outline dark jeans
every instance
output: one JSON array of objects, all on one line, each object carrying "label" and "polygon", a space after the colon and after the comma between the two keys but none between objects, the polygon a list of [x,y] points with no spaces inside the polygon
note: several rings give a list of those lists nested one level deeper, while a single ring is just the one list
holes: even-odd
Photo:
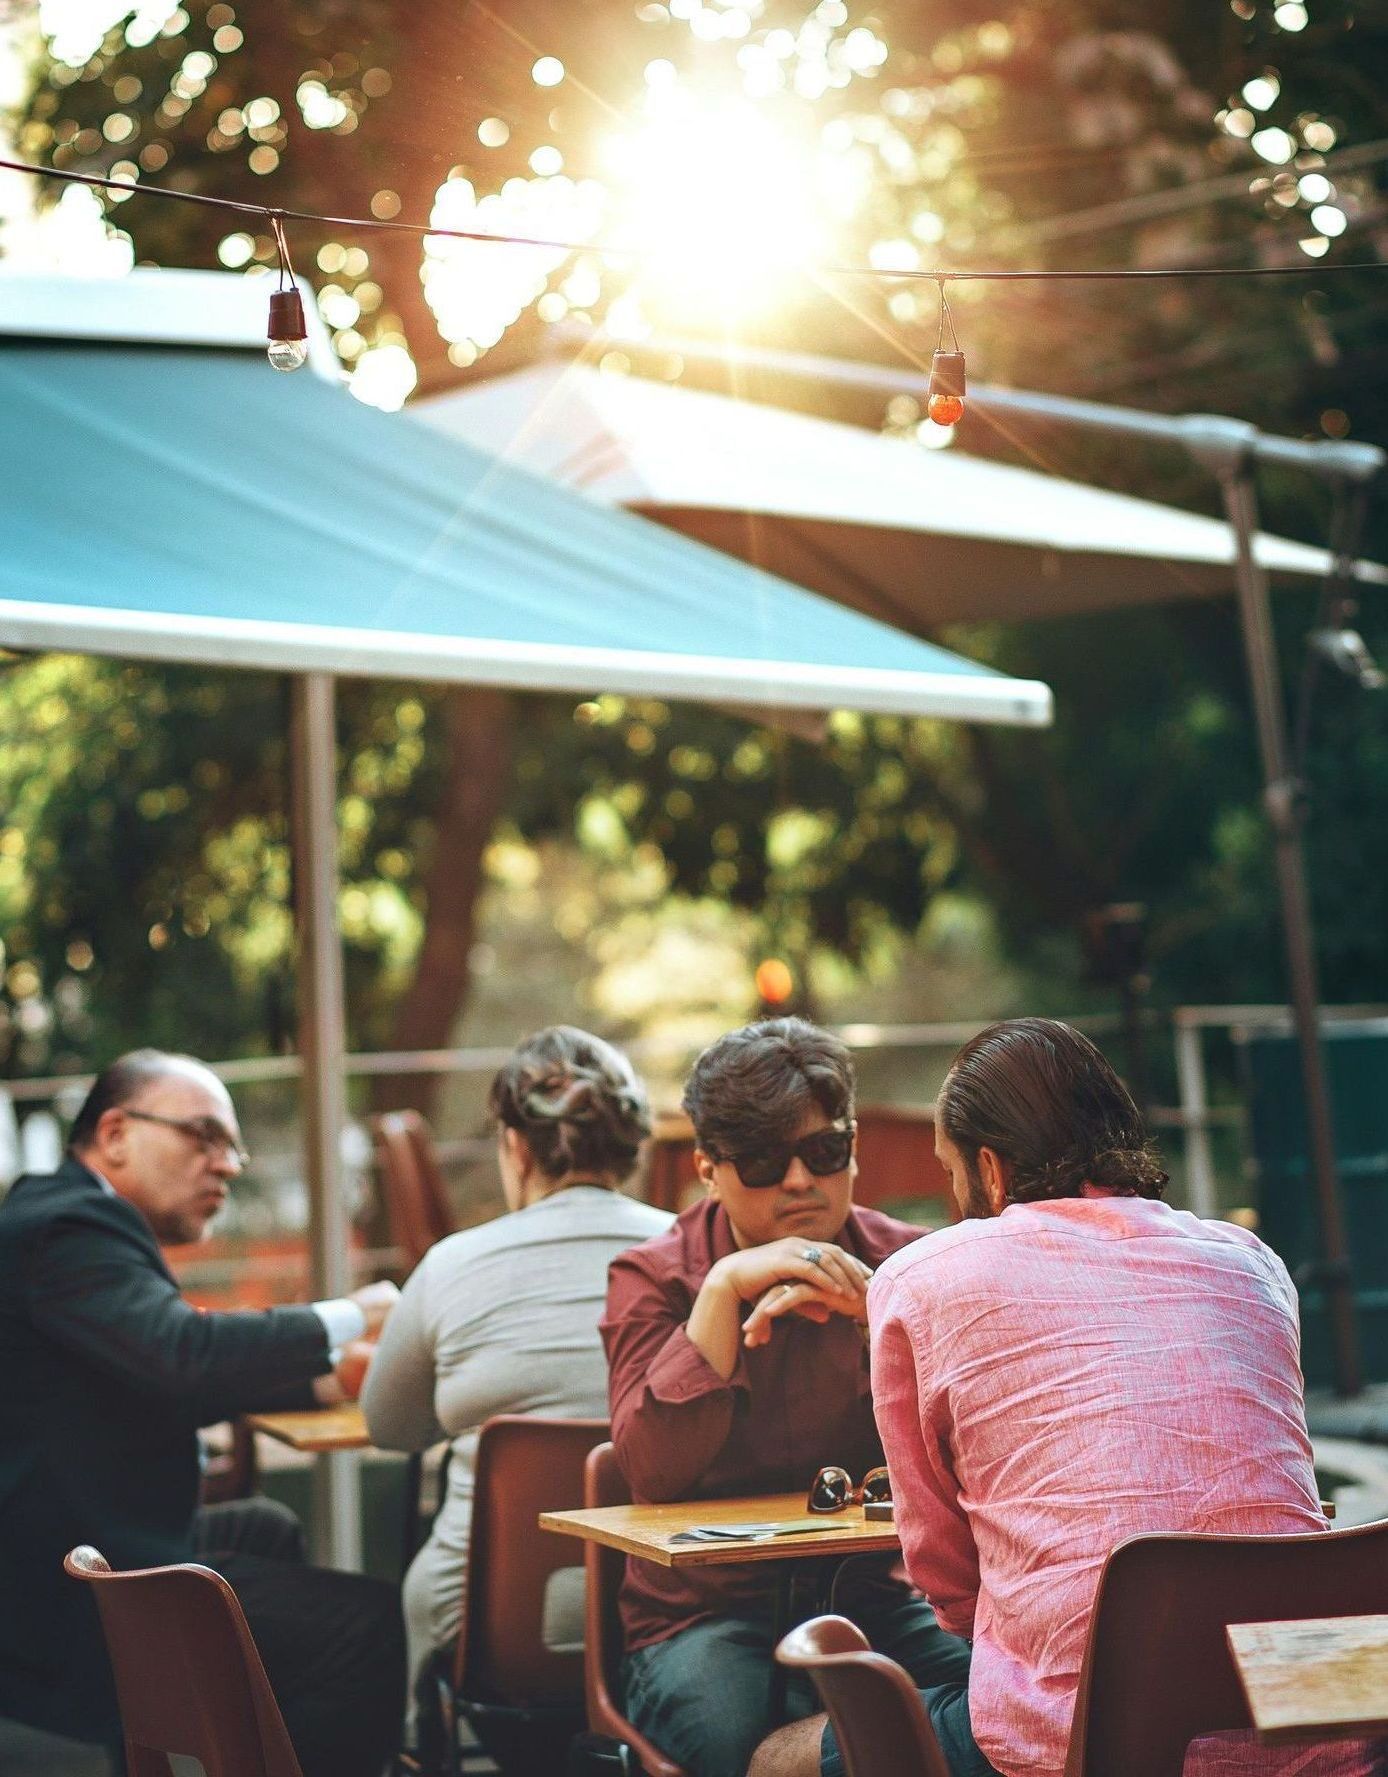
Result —
[{"label": "dark jeans", "polygon": [[[957,1682],[922,1691],[922,1699],[952,1777],[999,1777],[974,1741],[969,1712],[967,1683]],[[844,1777],[845,1767],[831,1723],[826,1723],[821,1746],[821,1777]]]},{"label": "dark jeans", "polygon": [[252,1499],[202,1508],[194,1525],[197,1558],[222,1574],[237,1593],[305,1777],[377,1777],[399,1746],[405,1682],[403,1629],[398,1591],[381,1581],[305,1565],[302,1533],[295,1515],[272,1501]]},{"label": "dark jeans", "polygon": [[[774,1725],[768,1711],[774,1636],[770,1619],[722,1618],[702,1623],[628,1656],[624,1669],[626,1716],[658,1747],[694,1777],[742,1777],[757,1746]],[[853,1577],[846,1562],[841,1586],[836,1586],[833,1608],[857,1623],[876,1650],[899,1661],[920,1687],[966,1687],[970,1655],[967,1644],[941,1631],[928,1604],[876,1573]],[[823,1708],[807,1675],[790,1673],[786,1699],[786,1719],[798,1721]]]}]

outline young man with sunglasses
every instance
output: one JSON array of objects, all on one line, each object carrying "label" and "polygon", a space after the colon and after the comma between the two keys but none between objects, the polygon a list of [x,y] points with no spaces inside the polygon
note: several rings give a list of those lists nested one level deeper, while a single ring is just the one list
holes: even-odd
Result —
[{"label": "young man with sunglasses", "polygon": [[[856,1171],[853,1066],[844,1044],[801,1019],[757,1023],[720,1039],[697,1060],[685,1092],[706,1199],[683,1213],[670,1231],[619,1257],[611,1267],[603,1333],[609,1357],[613,1440],[637,1500],[670,1501],[815,1490],[815,1509],[834,1509],[883,1458],[872,1410],[865,1339],[867,1283],[881,1262],[922,1231],[851,1204]],[[741,1777],[770,1720],[775,1565],[762,1563],[673,1570],[632,1560],[624,1583],[625,1707],[634,1724],[693,1777]],[[862,1556],[844,1567],[833,1602],[924,1685],[964,1682],[968,1648],[940,1630],[930,1609],[889,1560]],[[792,1680],[786,1702],[792,1718],[817,1710],[811,1686]],[[808,1598],[795,1600],[798,1615],[814,1609]]]},{"label": "young man with sunglasses", "polygon": [[248,1410],[333,1399],[332,1351],[348,1339],[380,1328],[397,1293],[391,1285],[370,1285],[349,1299],[257,1312],[201,1313],[183,1299],[159,1248],[200,1240],[246,1160],[235,1112],[222,1081],[192,1058],[143,1049],[120,1058],[96,1080],[73,1125],[68,1158],[54,1175],[21,1177],[0,1206],[0,1714],[69,1736],[115,1744],[120,1721],[91,1589],[65,1578],[62,1557],[77,1544],[93,1543],[117,1570],[200,1559],[224,1574],[238,1592],[307,1777],[375,1777],[397,1745],[403,1696],[403,1641],[397,1593],[377,1581],[305,1567],[298,1521],[268,1501],[236,1501],[199,1510],[199,1427]]}]

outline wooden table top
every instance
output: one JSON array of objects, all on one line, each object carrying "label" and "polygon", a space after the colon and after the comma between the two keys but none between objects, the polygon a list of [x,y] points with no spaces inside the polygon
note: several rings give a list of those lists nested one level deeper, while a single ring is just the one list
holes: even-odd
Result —
[{"label": "wooden table top", "polygon": [[1334,1739],[1388,1731],[1388,1615],[1355,1616],[1228,1625],[1227,1638],[1259,1739],[1270,1744],[1301,1739]]},{"label": "wooden table top", "polygon": [[[900,1544],[895,1523],[865,1522],[861,1506],[830,1515],[806,1514],[803,1493],[658,1504],[641,1504],[541,1513],[540,1528],[595,1541],[666,1567],[679,1568],[782,1559],[820,1554],[841,1556],[858,1553],[898,1551]],[[764,1523],[795,1524],[798,1532],[763,1539],[743,1538],[721,1542],[676,1542],[678,1533],[698,1527]]]},{"label": "wooden table top", "polygon": [[362,1410],[356,1402],[348,1402],[340,1405],[307,1410],[262,1413],[246,1415],[247,1421],[255,1431],[262,1432],[300,1451],[317,1452],[368,1448],[371,1442]]}]

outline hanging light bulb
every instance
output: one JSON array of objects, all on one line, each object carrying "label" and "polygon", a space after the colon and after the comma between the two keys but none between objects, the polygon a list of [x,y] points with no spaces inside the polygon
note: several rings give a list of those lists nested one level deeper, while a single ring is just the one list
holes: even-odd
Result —
[{"label": "hanging light bulb", "polygon": [[279,257],[279,287],[270,297],[267,356],[271,366],[278,370],[288,372],[300,369],[308,359],[307,331],[302,299],[294,277],[281,217],[272,213],[270,219]]},{"label": "hanging light bulb", "polygon": [[787,1002],[792,996],[795,986],[794,976],[788,964],[780,958],[768,957],[759,962],[754,975],[756,990],[766,1006],[779,1006]]},{"label": "hanging light bulb", "polygon": [[957,352],[937,351],[933,354],[927,404],[927,413],[930,420],[942,426],[953,426],[963,417],[966,387],[964,354]]},{"label": "hanging light bulb", "polygon": [[[930,420],[944,427],[953,426],[963,417],[966,391],[966,370],[964,354],[958,349],[958,343],[942,280],[939,285],[940,308],[940,335],[932,359],[927,401],[927,413]],[[944,350],[944,332],[947,321],[953,350]]]},{"label": "hanging light bulb", "polygon": [[273,292],[270,299],[267,357],[271,365],[278,370],[288,372],[301,368],[308,359],[307,332],[301,296],[295,288]]}]

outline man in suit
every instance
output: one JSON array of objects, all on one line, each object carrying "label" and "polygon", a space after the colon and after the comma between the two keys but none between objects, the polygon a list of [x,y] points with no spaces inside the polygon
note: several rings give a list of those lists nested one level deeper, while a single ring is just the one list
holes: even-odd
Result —
[{"label": "man in suit", "polygon": [[307,1777],[376,1777],[398,1741],[403,1691],[403,1647],[397,1594],[377,1581],[305,1567],[296,1520],[266,1500],[199,1509],[199,1427],[248,1411],[341,1398],[331,1374],[334,1350],[382,1324],[397,1293],[391,1284],[370,1285],[351,1298],[259,1312],[203,1313],[183,1300],[159,1247],[200,1240],[245,1161],[235,1110],[221,1080],[192,1058],[141,1049],[119,1059],[96,1080],[73,1126],[68,1156],[55,1174],[20,1177],[0,1206],[0,1713],[75,1738],[117,1743],[120,1733],[112,1681],[90,1589],[62,1573],[62,1558],[75,1544],[93,1543],[118,1570],[199,1559],[225,1574],[241,1600]]}]

